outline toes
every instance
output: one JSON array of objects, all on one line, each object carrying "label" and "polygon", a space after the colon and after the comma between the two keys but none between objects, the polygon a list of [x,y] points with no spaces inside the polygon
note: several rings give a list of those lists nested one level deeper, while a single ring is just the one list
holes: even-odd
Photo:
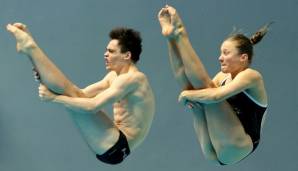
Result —
[{"label": "toes", "polygon": [[6,28],[7,30],[12,33],[16,32],[17,28],[16,29],[13,25],[9,24],[6,26]]},{"label": "toes", "polygon": [[25,24],[19,23],[16,23],[12,24],[16,27],[17,27],[21,29],[26,29],[27,26]]}]

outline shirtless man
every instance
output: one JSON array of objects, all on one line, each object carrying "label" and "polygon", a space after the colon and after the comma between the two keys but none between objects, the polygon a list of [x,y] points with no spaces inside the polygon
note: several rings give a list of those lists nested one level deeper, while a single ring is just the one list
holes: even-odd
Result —
[{"label": "shirtless man", "polygon": [[[39,96],[43,100],[62,104],[68,108],[73,119],[74,119],[87,143],[100,161],[110,164],[117,164],[123,161],[123,159],[143,141],[149,131],[153,118],[155,110],[155,101],[153,93],[146,76],[138,70],[136,63],[142,50],[140,33],[132,29],[124,28],[119,28],[113,29],[110,33],[110,41],[107,46],[104,55],[106,69],[110,72],[100,81],[90,85],[83,89],[80,89],[67,79],[64,75],[46,55],[34,40],[24,24],[21,23],[7,24],[7,30],[15,36],[17,44],[17,51],[22,53],[28,56],[40,78]],[[113,105],[114,118],[110,119],[102,109],[109,105]]]}]

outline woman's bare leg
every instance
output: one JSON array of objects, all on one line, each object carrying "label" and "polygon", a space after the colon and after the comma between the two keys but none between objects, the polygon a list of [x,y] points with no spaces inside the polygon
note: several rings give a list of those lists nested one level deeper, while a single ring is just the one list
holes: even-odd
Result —
[{"label": "woman's bare leg", "polygon": [[217,154],[218,159],[223,163],[228,164],[236,163],[248,155],[252,151],[253,147],[252,141],[249,135],[247,135],[240,121],[229,104],[225,100],[223,102],[205,105],[205,111],[208,128],[210,138]]},{"label": "woman's bare leg", "polygon": [[[218,160],[214,149],[210,139],[207,127],[204,111],[200,105],[196,104],[190,104],[192,105],[191,109],[193,113],[194,117],[194,128],[196,132],[198,140],[200,143],[201,148],[204,155],[208,160],[213,161],[217,163]],[[174,43],[173,45],[171,41],[168,41],[169,53],[169,58],[173,73],[182,90],[191,90],[194,88],[193,87],[186,76],[184,71],[184,67],[178,52],[176,50],[175,45]]]},{"label": "woman's bare leg", "polygon": [[[208,134],[218,158],[222,163],[228,164],[236,162],[240,160],[246,156],[252,149],[252,143],[250,137],[246,134],[240,121],[233,111],[228,103],[224,101],[219,103],[204,105],[206,122],[207,126]],[[193,49],[181,20],[177,14],[175,9],[171,7],[167,7],[168,14],[171,18],[170,19],[171,26],[164,30],[169,24],[163,20],[164,23],[162,24],[163,30],[169,31],[173,28],[172,32],[168,32],[170,36],[167,37],[172,41],[171,45],[174,45],[171,47],[177,48],[173,52],[180,56],[184,68],[185,74],[191,85],[196,89],[212,87],[216,87],[207,73],[203,65],[198,56]],[[197,136],[200,137],[199,133]],[[200,133],[199,131],[196,132]]]},{"label": "woman's bare leg", "polygon": [[168,6],[165,8],[163,8],[159,14],[159,20],[162,28],[162,32],[164,36],[168,39],[173,50],[172,52],[179,56],[183,66],[185,74],[190,82],[196,89],[200,88],[213,87],[215,86],[212,81],[204,67],[200,59],[194,50],[191,44],[185,28],[177,12],[173,7]]}]

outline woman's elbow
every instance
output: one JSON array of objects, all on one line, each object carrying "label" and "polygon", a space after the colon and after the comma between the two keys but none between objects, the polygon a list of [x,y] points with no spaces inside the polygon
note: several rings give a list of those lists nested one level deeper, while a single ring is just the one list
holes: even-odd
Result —
[{"label": "woman's elbow", "polygon": [[85,106],[82,110],[86,111],[84,112],[92,113],[96,113],[98,110],[98,108],[96,104],[94,103],[89,103],[89,104]]},{"label": "woman's elbow", "polygon": [[219,94],[214,94],[211,101],[213,102],[211,103],[218,103],[224,100],[224,98]]}]

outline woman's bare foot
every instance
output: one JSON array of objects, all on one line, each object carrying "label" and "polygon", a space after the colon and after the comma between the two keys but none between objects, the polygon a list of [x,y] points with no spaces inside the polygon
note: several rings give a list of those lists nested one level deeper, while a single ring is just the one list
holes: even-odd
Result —
[{"label": "woman's bare foot", "polygon": [[159,13],[158,16],[159,21],[162,29],[162,34],[166,37],[171,36],[169,35],[173,34],[174,28],[173,23],[171,21],[171,17],[169,12],[167,8],[162,8]]},{"label": "woman's bare foot", "polygon": [[177,13],[175,8],[172,7],[168,5],[161,9],[158,15],[158,17],[160,24],[162,28],[162,34],[166,37],[170,38],[174,38],[181,34],[181,33],[185,33],[185,32],[182,21]]}]

